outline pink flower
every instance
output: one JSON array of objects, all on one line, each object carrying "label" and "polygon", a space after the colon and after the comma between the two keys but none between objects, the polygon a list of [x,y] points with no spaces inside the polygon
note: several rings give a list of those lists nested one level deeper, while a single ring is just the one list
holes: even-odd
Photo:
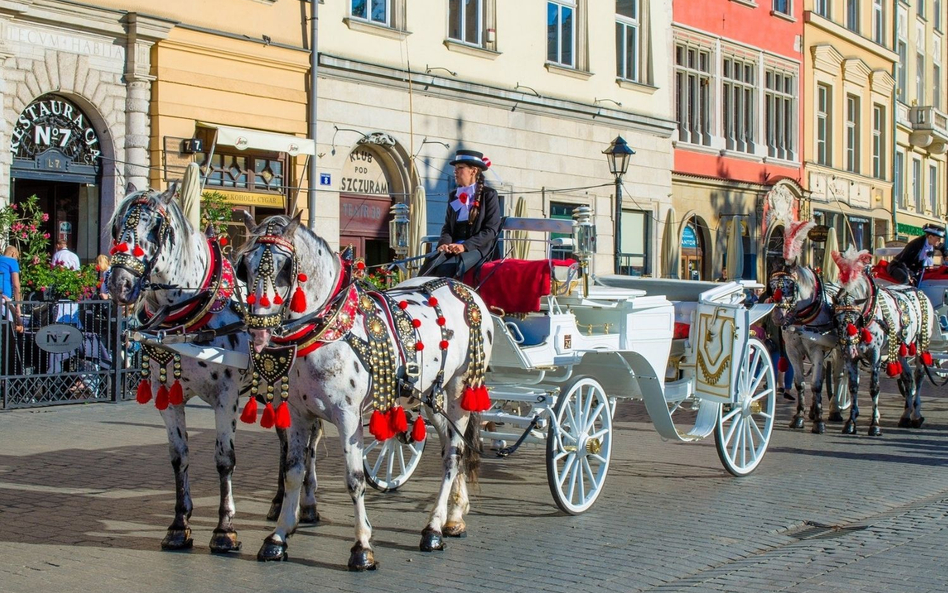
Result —
[{"label": "pink flower", "polygon": [[49,216],[48,213],[44,213],[42,216],[42,220],[43,222],[47,222],[49,220]]},{"label": "pink flower", "polygon": [[33,265],[37,265],[39,263],[40,259],[38,256],[34,256],[32,259],[32,263]]},{"label": "pink flower", "polygon": [[21,238],[23,239],[27,239],[28,236],[26,232],[24,232],[21,234]]},{"label": "pink flower", "polygon": [[14,203],[10,205],[11,209],[15,211],[18,209],[18,205]]},{"label": "pink flower", "polygon": [[40,286],[40,291],[43,292],[45,292],[47,289],[47,287],[43,286],[41,288]]},{"label": "pink flower", "polygon": [[35,224],[31,224],[29,228],[30,232],[36,232],[37,228],[36,228]]},{"label": "pink flower", "polygon": [[43,239],[48,239],[50,238],[50,234],[48,233],[44,233],[43,237],[45,238]]}]

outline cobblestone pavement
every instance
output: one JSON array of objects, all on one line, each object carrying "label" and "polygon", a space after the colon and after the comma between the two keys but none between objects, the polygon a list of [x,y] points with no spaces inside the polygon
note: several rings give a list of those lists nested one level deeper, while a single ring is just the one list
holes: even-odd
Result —
[{"label": "cobblestone pavement", "polygon": [[778,424],[768,452],[757,472],[744,479],[731,478],[720,465],[712,439],[694,444],[664,443],[653,430],[640,402],[619,403],[614,454],[604,493],[593,509],[576,518],[559,513],[549,494],[542,449],[528,449],[507,460],[486,459],[468,521],[469,537],[450,541],[444,553],[424,554],[418,551],[419,534],[435,492],[440,465],[432,444],[416,476],[397,493],[366,495],[380,571],[357,575],[343,571],[353,536],[351,504],[343,484],[338,442],[329,437],[319,447],[321,525],[302,527],[290,540],[289,563],[256,563],[254,554],[271,526],[264,519],[276,480],[276,436],[257,427],[238,429],[237,526],[244,550],[226,557],[211,555],[206,547],[217,519],[218,487],[213,458],[213,417],[205,406],[189,406],[194,551],[162,553],[158,545],[173,512],[173,481],[161,417],[151,406],[96,404],[0,413],[0,592],[246,591],[634,591],[943,592],[948,590],[948,468],[948,388],[926,387],[925,426],[917,431],[895,427],[902,406],[891,382],[883,382],[883,438],[866,437],[868,401],[864,405],[859,437],[845,437],[833,423],[823,436],[787,430],[792,404],[779,401]]}]

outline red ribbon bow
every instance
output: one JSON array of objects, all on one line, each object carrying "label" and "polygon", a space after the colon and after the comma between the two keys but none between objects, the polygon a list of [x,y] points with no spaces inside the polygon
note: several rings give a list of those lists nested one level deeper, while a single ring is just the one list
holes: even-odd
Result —
[{"label": "red ribbon bow", "polygon": [[466,193],[462,193],[457,196],[459,200],[462,204],[466,204],[468,200],[468,194]]}]

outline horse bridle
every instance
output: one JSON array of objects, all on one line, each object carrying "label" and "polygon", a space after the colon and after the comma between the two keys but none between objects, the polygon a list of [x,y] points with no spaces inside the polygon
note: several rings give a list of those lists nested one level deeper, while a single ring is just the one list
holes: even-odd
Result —
[{"label": "horse bridle", "polygon": [[869,285],[869,294],[862,305],[851,295],[843,289],[838,293],[836,300],[842,303],[834,306],[834,322],[836,326],[840,344],[846,347],[854,347],[861,341],[860,333],[848,334],[845,330],[850,324],[859,329],[866,328],[873,315],[875,309],[878,290],[870,275],[866,272],[866,278]]},{"label": "horse bridle", "polygon": [[[113,239],[113,246],[111,250],[110,267],[125,269],[141,282],[148,279],[167,239],[172,233],[171,225],[167,211],[161,205],[152,205],[152,201],[146,197],[140,197],[134,201],[128,209],[122,222],[122,227],[118,237]],[[156,251],[150,259],[141,259],[144,253],[139,244],[136,229],[141,220],[142,212],[147,208],[153,210],[160,222],[159,226]]]},{"label": "horse bridle", "polygon": [[[269,300],[267,289],[269,284],[275,294],[273,303],[280,306],[276,312],[262,315],[254,314],[251,307],[247,307],[245,322],[248,329],[265,329],[274,330],[282,326],[286,318],[290,299],[294,286],[299,280],[299,262],[295,247],[292,242],[276,234],[276,224],[270,221],[264,235],[255,238],[254,243],[255,247],[262,244],[264,248],[256,273],[247,279],[247,305],[255,304],[258,284],[263,283],[263,295],[260,305],[269,306],[263,299]],[[274,251],[281,252],[292,261],[292,277],[285,296],[278,292],[276,282],[277,271],[273,257]],[[237,262],[238,274],[244,267],[244,259],[250,250],[246,250]]]}]

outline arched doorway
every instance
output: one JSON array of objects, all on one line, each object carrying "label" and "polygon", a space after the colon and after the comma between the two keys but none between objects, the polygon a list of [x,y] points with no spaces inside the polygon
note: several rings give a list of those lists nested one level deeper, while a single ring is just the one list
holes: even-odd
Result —
[{"label": "arched doorway", "polygon": [[21,203],[35,194],[40,209],[50,215],[43,231],[49,232],[52,245],[60,238],[65,239],[70,250],[75,251],[84,262],[92,261],[99,252],[100,214],[100,192],[102,175],[100,138],[88,114],[69,99],[53,94],[40,96],[23,110],[16,122],[11,138],[11,151],[14,158],[10,169],[12,203]]},{"label": "arched doorway", "polygon": [[767,283],[771,275],[776,271],[782,268],[784,264],[783,254],[784,238],[784,227],[781,225],[776,225],[771,230],[767,241],[767,245],[765,261],[765,276],[762,280],[763,283]]},{"label": "arched doorway", "polygon": [[706,270],[706,259],[708,255],[706,247],[705,235],[702,231],[700,219],[692,215],[684,224],[681,235],[681,278],[693,280],[709,280],[708,274]]}]

